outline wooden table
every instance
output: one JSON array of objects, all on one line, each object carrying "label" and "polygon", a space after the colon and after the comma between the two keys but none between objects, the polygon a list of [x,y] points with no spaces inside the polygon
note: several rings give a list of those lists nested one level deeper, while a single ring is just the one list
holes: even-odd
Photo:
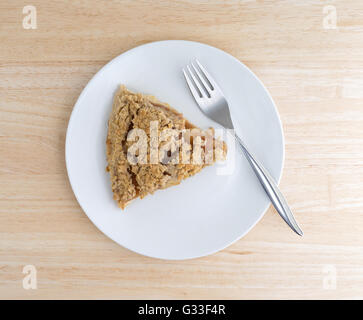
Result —
[{"label": "wooden table", "polygon": [[[76,1],[2,0],[0,8],[0,298],[136,298],[219,298],[240,299],[271,298],[363,298],[363,2],[359,0],[313,1],[216,1],[161,1]],[[78,205],[68,181],[64,157],[65,134],[69,117],[76,100],[85,85],[102,66],[119,54],[140,44],[163,39],[185,39],[203,42],[225,50],[248,65],[266,85],[276,102],[282,119],[286,141],[286,159],[281,187],[306,234],[302,239],[293,234],[272,208],[248,235],[227,249],[208,257],[180,262],[155,260],[130,252],[110,240],[93,225]],[[32,264],[37,270],[37,289],[23,289],[23,267]],[[32,29],[34,21],[28,19],[27,4],[36,8],[36,29]],[[334,29],[334,11],[337,15],[337,25]]]}]

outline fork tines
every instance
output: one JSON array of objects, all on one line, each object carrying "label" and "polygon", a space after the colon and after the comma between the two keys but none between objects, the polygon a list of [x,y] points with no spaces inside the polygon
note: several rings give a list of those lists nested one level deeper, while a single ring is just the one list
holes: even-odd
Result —
[{"label": "fork tines", "polygon": [[212,78],[206,70],[200,63],[197,59],[193,62],[192,62],[183,69],[183,73],[190,89],[194,97],[197,101],[201,99],[206,97],[210,98],[212,96],[213,92],[217,86]]}]

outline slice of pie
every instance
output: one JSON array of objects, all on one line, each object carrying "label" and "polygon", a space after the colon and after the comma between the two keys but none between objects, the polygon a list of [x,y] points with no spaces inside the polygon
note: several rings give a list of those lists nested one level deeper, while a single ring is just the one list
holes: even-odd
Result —
[{"label": "slice of pie", "polygon": [[108,124],[108,132],[106,144],[108,165],[106,169],[110,174],[113,196],[120,208],[124,209],[129,202],[138,197],[142,198],[160,189],[164,189],[178,184],[183,180],[199,172],[202,168],[226,157],[226,144],[218,139],[214,139],[214,129],[201,130],[189,122],[178,112],[167,104],[158,101],[155,97],[131,92],[122,85],[115,95],[112,110]]}]

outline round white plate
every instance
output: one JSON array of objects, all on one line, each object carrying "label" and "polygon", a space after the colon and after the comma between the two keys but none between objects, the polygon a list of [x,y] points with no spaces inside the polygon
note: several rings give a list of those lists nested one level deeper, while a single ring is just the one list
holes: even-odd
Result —
[{"label": "round white plate", "polygon": [[103,233],[124,247],[147,256],[165,259],[186,259],[208,255],[226,247],[246,234],[262,217],[270,202],[245,158],[238,149],[228,164],[218,164],[206,168],[196,175],[171,188],[159,191],[141,200],[136,198],[124,211],[118,208],[112,197],[109,174],[105,171],[106,164],[105,145],[108,121],[114,94],[120,84],[124,84],[132,90],[153,95],[182,112],[186,118],[196,125],[203,128],[219,126],[206,118],[195,104],[183,77],[181,69],[195,57],[204,65],[220,86],[228,100],[236,130],[277,181],[281,178],[284,155],[284,143],[282,129],[277,110],[271,97],[261,82],[246,66],[230,55],[216,48],[196,42],[174,40],[151,43],[137,47],[118,56],[101,69],[86,86],[76,103],[69,122],[66,140],[66,163],[70,182],[78,202],[91,220]]}]

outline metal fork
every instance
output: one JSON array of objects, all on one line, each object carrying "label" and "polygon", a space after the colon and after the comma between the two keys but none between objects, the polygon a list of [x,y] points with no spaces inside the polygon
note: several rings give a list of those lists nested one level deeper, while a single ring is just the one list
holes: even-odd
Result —
[{"label": "metal fork", "polygon": [[[192,62],[182,70],[189,88],[195,100],[204,114],[227,129],[234,129],[231,117],[228,103],[221,90],[214,80],[198,60],[194,60],[197,66]],[[248,149],[245,143],[235,133],[235,137],[243,152],[254,171],[260,182],[275,208],[282,218],[290,227],[294,231],[302,237],[303,233],[299,227],[285,199],[271,175]]]}]

